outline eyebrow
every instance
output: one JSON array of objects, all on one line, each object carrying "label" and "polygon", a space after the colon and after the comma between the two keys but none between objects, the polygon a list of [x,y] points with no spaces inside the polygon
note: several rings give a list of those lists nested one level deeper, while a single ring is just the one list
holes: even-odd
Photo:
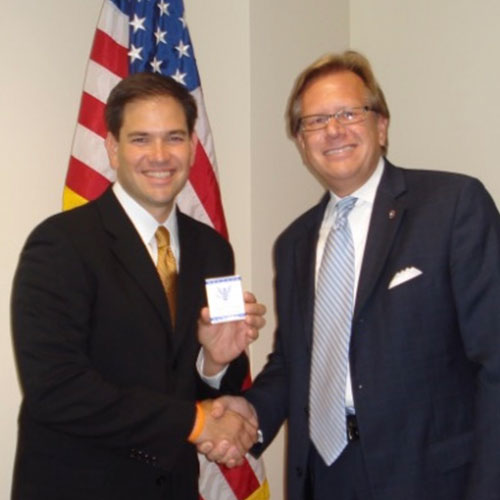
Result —
[{"label": "eyebrow", "polygon": [[[157,135],[157,133],[155,132],[142,131],[138,130],[140,131],[132,131],[127,134],[127,137],[140,137],[153,135]],[[168,136],[175,135],[179,135],[188,136],[189,135],[187,130],[183,129],[173,129],[175,130],[170,130],[165,133],[165,134],[163,132],[159,135],[167,135]]]}]

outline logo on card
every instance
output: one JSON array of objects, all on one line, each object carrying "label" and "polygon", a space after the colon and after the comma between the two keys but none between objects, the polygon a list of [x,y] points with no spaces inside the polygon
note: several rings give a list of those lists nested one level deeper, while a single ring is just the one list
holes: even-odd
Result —
[{"label": "logo on card", "polygon": [[231,293],[231,287],[218,287],[217,292],[218,297],[224,301],[228,301],[230,293]]}]

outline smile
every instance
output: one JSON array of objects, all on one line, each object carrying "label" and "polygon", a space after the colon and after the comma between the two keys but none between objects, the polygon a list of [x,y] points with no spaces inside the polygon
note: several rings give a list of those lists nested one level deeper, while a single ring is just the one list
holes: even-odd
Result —
[{"label": "smile", "polygon": [[144,173],[146,176],[155,178],[160,179],[164,179],[172,176],[173,175],[173,171],[149,171]]},{"label": "smile", "polygon": [[347,145],[342,147],[327,149],[329,150],[324,151],[324,155],[328,156],[331,155],[339,155],[351,151],[356,147],[352,145]]}]

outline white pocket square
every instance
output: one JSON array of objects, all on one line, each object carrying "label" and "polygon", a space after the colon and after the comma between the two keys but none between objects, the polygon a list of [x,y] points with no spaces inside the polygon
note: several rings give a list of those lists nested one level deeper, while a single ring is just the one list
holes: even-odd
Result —
[{"label": "white pocket square", "polygon": [[422,271],[414,267],[408,267],[400,271],[395,274],[389,284],[388,289],[390,289],[402,284],[421,275]]}]

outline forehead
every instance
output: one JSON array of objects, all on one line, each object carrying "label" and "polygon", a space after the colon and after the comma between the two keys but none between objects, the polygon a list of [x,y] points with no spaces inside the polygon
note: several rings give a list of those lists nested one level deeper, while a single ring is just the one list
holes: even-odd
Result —
[{"label": "forehead", "polygon": [[342,71],[320,76],[309,82],[302,93],[301,102],[302,112],[308,111],[321,106],[338,106],[336,107],[362,105],[366,102],[368,95],[368,90],[363,81],[359,76],[350,71]]},{"label": "forehead", "polygon": [[175,126],[176,127],[187,128],[187,123],[185,113],[181,104],[174,98],[170,96],[153,96],[144,98],[136,99],[127,103],[124,107],[123,112],[122,128],[132,128],[144,126],[165,127]]}]

